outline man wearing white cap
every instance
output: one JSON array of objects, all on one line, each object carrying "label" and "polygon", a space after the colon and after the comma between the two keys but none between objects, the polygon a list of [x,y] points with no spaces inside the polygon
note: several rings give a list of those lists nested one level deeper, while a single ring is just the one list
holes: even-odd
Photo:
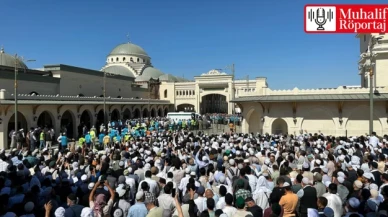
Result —
[{"label": "man wearing white cap", "polygon": [[339,176],[335,179],[335,184],[337,184],[337,192],[342,201],[342,203],[345,203],[347,198],[349,194],[349,191],[343,184],[345,180],[345,177],[343,173],[341,172],[340,171],[337,175]]},{"label": "man wearing white cap", "polygon": [[317,208],[317,204],[316,200],[317,196],[317,192],[315,188],[312,186],[311,185],[310,180],[306,177],[305,176],[302,180],[302,184],[303,188],[297,192],[297,195],[300,199],[300,204],[298,213],[299,213],[301,217],[308,217],[308,211],[307,213],[308,208],[318,209]]}]

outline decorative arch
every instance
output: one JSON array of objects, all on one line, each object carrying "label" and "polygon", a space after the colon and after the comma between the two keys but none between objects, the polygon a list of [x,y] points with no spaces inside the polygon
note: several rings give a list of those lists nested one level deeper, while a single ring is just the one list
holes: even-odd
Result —
[{"label": "decorative arch", "polygon": [[193,104],[185,103],[183,104],[181,104],[177,105],[177,112],[183,111],[186,112],[195,112],[195,106]]},{"label": "decorative arch", "polygon": [[154,118],[155,116],[156,118],[156,111],[154,107],[153,109],[152,107],[150,116]]},{"label": "decorative arch", "polygon": [[29,93],[29,95],[34,96],[38,96],[40,94],[35,91],[33,91]]},{"label": "decorative arch", "polygon": [[144,108],[142,112],[142,118],[147,118],[149,116],[149,112],[147,108]]},{"label": "decorative arch", "polygon": [[75,116],[71,110],[67,110],[62,113],[60,121],[60,126],[61,132],[65,132],[68,138],[75,138],[75,130],[76,120]]},{"label": "decorative arch", "polygon": [[51,127],[55,126],[55,119],[52,113],[46,110],[44,110],[38,115],[37,116],[37,126],[42,127]]},{"label": "decorative arch", "polygon": [[259,112],[252,106],[246,111],[248,111],[244,119],[245,125],[245,129],[250,133],[262,133],[261,116]]},{"label": "decorative arch", "polygon": [[274,119],[271,125],[271,133],[274,134],[284,134],[288,133],[288,125],[286,121],[282,118],[278,118]]},{"label": "decorative arch", "polygon": [[123,112],[123,119],[126,120],[131,119],[131,113],[130,109],[126,108]]},{"label": "decorative arch", "polygon": [[104,111],[105,110],[101,109],[100,110],[99,109],[97,113],[96,111],[96,124],[98,130],[99,128],[99,126],[104,123]]},{"label": "decorative arch", "polygon": [[307,131],[316,133],[320,132],[324,134],[325,135],[336,135],[336,125],[333,119],[333,117],[338,117],[338,113],[337,115],[332,114],[329,109],[327,109],[323,107],[314,107],[308,110],[311,112],[306,113],[306,114],[303,118],[301,125],[301,130],[307,130]]},{"label": "decorative arch", "polygon": [[116,121],[120,120],[120,113],[118,109],[113,109],[111,113],[110,112],[111,120],[112,121]]},{"label": "decorative arch", "polygon": [[164,109],[164,116],[168,116],[167,115],[169,111],[168,107],[167,107],[165,108]]},{"label": "decorative arch", "polygon": [[[11,131],[15,130],[15,114],[13,113],[8,120],[8,124],[7,122],[5,122],[5,119],[3,124],[5,125],[4,128],[7,128],[3,131],[7,133],[5,136],[7,140],[6,145],[4,145],[6,149],[10,148],[11,139],[9,137]],[[17,116],[18,120],[17,121],[18,130],[19,130],[23,129],[26,134],[29,130],[28,122],[25,116],[22,112],[18,111]]]},{"label": "decorative arch", "polygon": [[160,106],[160,108],[158,108],[158,117],[163,117],[163,110]]},{"label": "decorative arch", "polygon": [[85,109],[84,109],[80,115],[81,115],[80,117],[80,121],[81,125],[83,123],[89,130],[91,127],[93,126],[91,126],[93,122],[92,119],[93,121],[93,116],[91,112],[89,111],[91,110]]},{"label": "decorative arch", "polygon": [[[358,105],[360,106],[355,106],[349,113],[347,117],[348,117],[345,123],[345,126],[347,133],[348,136],[356,136],[365,135],[365,133],[369,133],[369,106],[365,105]],[[383,117],[380,112],[375,109],[374,112],[373,127],[373,131],[378,135],[383,135],[383,124],[379,118],[379,117]]]},{"label": "decorative arch", "polygon": [[141,117],[141,113],[139,108],[135,108],[133,111],[133,117],[137,119]]}]

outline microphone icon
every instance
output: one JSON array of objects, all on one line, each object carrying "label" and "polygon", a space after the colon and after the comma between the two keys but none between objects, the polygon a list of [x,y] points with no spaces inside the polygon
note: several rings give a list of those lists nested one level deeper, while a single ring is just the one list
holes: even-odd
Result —
[{"label": "microphone icon", "polygon": [[322,26],[327,22],[327,20],[325,16],[325,10],[322,8],[318,8],[316,12],[317,14],[316,19],[315,17],[315,22],[318,26],[317,30],[324,30],[326,29]]}]

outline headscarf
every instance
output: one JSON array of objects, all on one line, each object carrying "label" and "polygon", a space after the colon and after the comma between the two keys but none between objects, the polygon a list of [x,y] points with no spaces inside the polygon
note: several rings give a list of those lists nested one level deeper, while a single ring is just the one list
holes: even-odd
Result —
[{"label": "headscarf", "polygon": [[105,194],[98,194],[94,202],[94,212],[99,214],[101,214],[103,210],[103,207],[106,205]]},{"label": "headscarf", "polygon": [[56,217],[65,217],[65,209],[62,207],[60,207],[56,209],[54,214],[55,216]]},{"label": "headscarf", "polygon": [[257,191],[261,190],[265,192],[268,192],[269,187],[270,188],[266,179],[264,176],[260,176],[257,182],[256,191]]}]

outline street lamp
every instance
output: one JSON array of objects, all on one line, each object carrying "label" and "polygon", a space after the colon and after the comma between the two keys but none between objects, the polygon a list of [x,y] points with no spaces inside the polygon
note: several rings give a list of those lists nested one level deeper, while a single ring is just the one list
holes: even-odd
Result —
[{"label": "street lamp", "polygon": [[384,37],[383,36],[379,36],[377,37],[373,35],[371,35],[368,45],[368,52],[366,53],[361,54],[361,58],[364,59],[365,57],[365,63],[361,66],[364,67],[370,70],[369,71],[368,75],[370,76],[369,83],[369,97],[370,107],[369,128],[369,135],[372,135],[373,131],[373,123],[374,115],[373,111],[374,107],[374,102],[373,81],[374,71],[373,73],[373,68],[375,65],[375,56],[376,58],[377,54],[372,52],[375,44],[380,40]]},{"label": "street lamp", "polygon": [[[17,54],[15,54],[15,69],[14,86],[14,114],[15,120],[14,118],[15,124],[15,132],[19,131],[18,130],[18,99],[17,95],[18,73],[18,62],[20,61]],[[25,62],[33,62],[37,60],[35,60],[25,60]],[[24,73],[26,73],[26,66],[24,65],[21,66],[24,68]]]}]

